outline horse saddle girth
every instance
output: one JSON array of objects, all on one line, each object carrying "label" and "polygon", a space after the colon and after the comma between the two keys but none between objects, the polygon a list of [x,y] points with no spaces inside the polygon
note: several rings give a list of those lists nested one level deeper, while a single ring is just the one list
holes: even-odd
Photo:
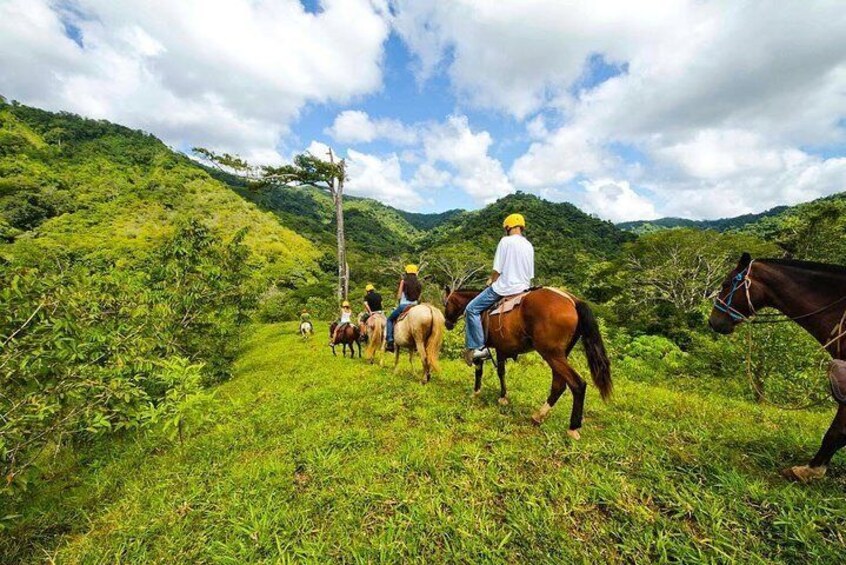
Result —
[{"label": "horse saddle girth", "polygon": [[846,404],[846,360],[833,359],[830,364],[828,375],[829,377],[832,395],[837,402],[841,404]]}]

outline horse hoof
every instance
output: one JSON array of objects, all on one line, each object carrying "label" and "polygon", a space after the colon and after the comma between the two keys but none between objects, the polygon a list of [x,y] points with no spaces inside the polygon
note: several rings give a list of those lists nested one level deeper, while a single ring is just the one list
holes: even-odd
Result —
[{"label": "horse hoof", "polygon": [[575,429],[566,430],[569,437],[575,440],[580,440],[580,434],[579,430]]},{"label": "horse hoof", "polygon": [[536,426],[540,426],[543,422],[543,420],[536,414],[531,417],[532,424]]},{"label": "horse hoof", "polygon": [[825,466],[817,467],[812,467],[805,465],[801,466],[794,466],[783,471],[783,475],[788,478],[802,483],[806,483],[823,478],[825,476],[827,469]]},{"label": "horse hoof", "polygon": [[476,398],[480,396],[481,392],[481,388],[480,390],[474,390],[472,394],[472,397]]},{"label": "horse hoof", "polygon": [[498,399],[498,403],[503,406],[505,406],[509,404],[509,401],[507,397],[501,397]]}]

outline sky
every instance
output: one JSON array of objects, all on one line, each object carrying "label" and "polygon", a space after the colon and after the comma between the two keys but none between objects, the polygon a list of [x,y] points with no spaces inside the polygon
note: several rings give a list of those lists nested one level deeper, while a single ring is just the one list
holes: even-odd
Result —
[{"label": "sky", "polygon": [[179,151],[199,146],[238,154],[257,164],[278,164],[307,149],[319,157],[330,147],[348,160],[348,194],[371,197],[402,209],[425,212],[477,208],[518,190],[556,201],[568,201],[606,220],[621,221],[671,216],[706,219],[757,212],[846,190],[846,11],[841,0],[679,0],[673,1],[449,0],[0,0],[0,94],[23,103],[103,119],[151,132]]}]

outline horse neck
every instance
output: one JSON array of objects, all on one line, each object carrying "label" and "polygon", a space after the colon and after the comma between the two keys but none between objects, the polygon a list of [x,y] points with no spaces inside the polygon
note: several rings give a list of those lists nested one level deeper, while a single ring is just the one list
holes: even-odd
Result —
[{"label": "horse neck", "polygon": [[481,291],[469,290],[462,290],[456,291],[454,293],[458,300],[458,305],[462,314],[470,302],[477,296],[482,293]]},{"label": "horse neck", "polygon": [[773,307],[796,322],[822,344],[830,340],[832,329],[840,322],[846,303],[838,304],[810,316],[808,314],[827,307],[846,295],[846,278],[833,273],[819,272],[763,262],[754,264],[751,276],[753,284],[760,283],[764,290],[764,303],[759,307]]}]

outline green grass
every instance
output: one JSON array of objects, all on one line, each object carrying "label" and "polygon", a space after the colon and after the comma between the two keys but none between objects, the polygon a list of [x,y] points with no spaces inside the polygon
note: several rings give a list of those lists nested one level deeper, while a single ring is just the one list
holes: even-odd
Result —
[{"label": "green grass", "polygon": [[846,461],[839,455],[825,480],[807,487],[786,482],[777,474],[781,467],[808,459],[832,416],[828,413],[788,412],[637,383],[617,374],[614,400],[604,405],[590,386],[581,442],[566,438],[571,397],[564,396],[541,429],[531,426],[529,416],[545,399],[550,376],[534,355],[509,368],[510,406],[498,406],[496,377],[488,370],[482,396],[471,398],[472,372],[453,360],[425,387],[407,369],[397,377],[388,370],[330,355],[322,334],[305,344],[293,335],[295,324],[258,326],[247,340],[233,380],[221,386],[204,423],[190,429],[182,445],[153,437],[124,441],[79,463],[73,479],[52,481],[33,500],[4,543],[11,561],[55,559],[62,563],[169,562],[478,562],[840,562],[846,550]]}]

